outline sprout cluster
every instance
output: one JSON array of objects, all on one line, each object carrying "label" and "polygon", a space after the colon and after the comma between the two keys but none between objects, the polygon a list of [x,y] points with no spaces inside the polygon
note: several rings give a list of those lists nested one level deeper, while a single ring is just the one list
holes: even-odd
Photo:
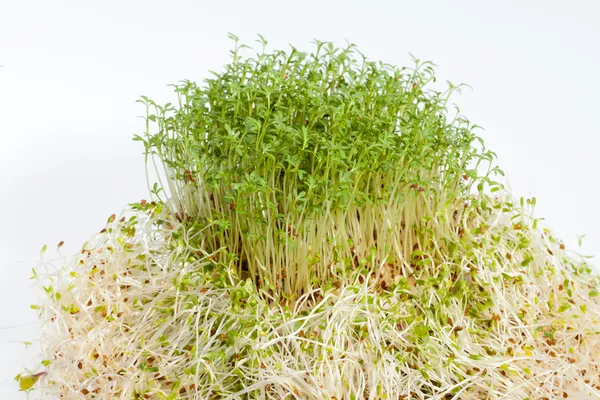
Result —
[{"label": "sprout cluster", "polygon": [[487,151],[466,118],[448,116],[447,104],[453,85],[445,94],[425,88],[435,78],[430,64],[418,62],[411,70],[368,61],[352,46],[342,49],[317,41],[315,53],[277,51],[245,59],[236,40],[231,63],[201,87],[189,81],[175,86],[180,103],[161,107],[144,97],[148,115],[145,135],[137,137],[161,174],[152,201],[131,204],[122,216],[112,215],[103,229],[65,267],[46,263],[33,274],[44,294],[36,308],[42,321],[43,375],[19,374],[21,388],[68,399],[485,399],[595,399],[600,397],[600,324],[599,281],[584,258],[570,253],[534,216],[535,198],[517,200],[492,178],[494,153]]},{"label": "sprout cluster", "polygon": [[[142,100],[148,111],[146,136],[136,138],[144,143],[147,155],[156,155],[163,166],[170,197],[167,203],[173,212],[211,225],[202,237],[202,247],[213,251],[223,247],[238,257],[238,270],[275,287],[275,292],[299,295],[330,280],[337,270],[355,269],[356,265],[345,265],[342,258],[351,252],[362,258],[375,246],[378,262],[393,263],[395,272],[401,271],[417,243],[415,227],[434,229],[439,237],[447,236],[456,224],[449,211],[468,194],[474,183],[481,190],[496,169],[489,168],[484,176],[478,176],[478,166],[491,163],[493,153],[485,150],[468,121],[460,115],[450,120],[446,115],[449,97],[457,88],[451,85],[444,93],[427,89],[428,84],[435,80],[431,63],[417,62],[412,70],[369,61],[352,46],[342,49],[319,41],[313,54],[298,51],[261,53],[255,58],[243,59],[236,41],[232,63],[201,86],[188,81],[174,87],[179,99],[178,106],[160,106],[146,98]],[[403,236],[401,249],[389,248],[395,236]],[[435,217],[437,221],[423,221],[424,217]]]}]

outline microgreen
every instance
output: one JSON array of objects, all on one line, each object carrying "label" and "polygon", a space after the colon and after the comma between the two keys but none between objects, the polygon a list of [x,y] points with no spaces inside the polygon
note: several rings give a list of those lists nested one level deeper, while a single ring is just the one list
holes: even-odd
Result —
[{"label": "microgreen", "polygon": [[[447,118],[447,105],[451,94],[460,88],[452,85],[443,93],[428,88],[435,79],[432,64],[416,60],[413,68],[401,68],[368,60],[351,45],[341,49],[317,40],[315,52],[305,53],[294,48],[289,52],[260,53],[254,58],[244,58],[236,38],[230,64],[200,85],[187,81],[174,86],[179,105],[159,105],[145,97],[141,100],[148,112],[146,134],[135,139],[143,141],[148,156],[158,156],[170,196],[168,203],[173,213],[212,223],[202,243],[208,251],[224,247],[238,255],[238,271],[247,270],[253,279],[268,279],[284,292],[302,293],[333,278],[331,265],[336,263],[336,255],[354,253],[358,258],[365,257],[375,246],[378,262],[392,257],[396,274],[417,243],[415,233],[420,225],[433,229],[435,224],[422,218],[436,213],[444,215],[447,223],[435,226],[439,240],[455,227],[446,212],[449,204],[462,202],[472,185],[490,182],[488,175],[478,175],[477,167],[494,159],[475,132],[476,127],[463,117]],[[396,234],[403,237],[403,248],[387,251],[386,246]]]},{"label": "microgreen", "polygon": [[18,374],[19,387],[62,398],[205,399],[403,399],[600,398],[599,281],[585,258],[567,250],[534,215],[536,198],[517,200],[493,177],[504,174],[494,164],[495,157],[466,118],[449,113],[450,96],[460,85],[436,92],[433,64],[416,60],[412,68],[400,68],[366,59],[353,45],[342,48],[318,40],[311,54],[297,50],[268,52],[261,36],[261,52],[253,58],[242,55],[247,49],[233,36],[232,62],[199,85],[188,80],[174,86],[178,102],[162,106],[142,96],[146,114],[145,133],[134,138],[143,143],[148,168],[157,168],[159,182],[147,184],[152,200],[131,204],[123,215],[111,214],[103,228],[60,268],[45,260],[31,276],[41,290],[41,301],[31,307],[42,321],[40,372]]}]

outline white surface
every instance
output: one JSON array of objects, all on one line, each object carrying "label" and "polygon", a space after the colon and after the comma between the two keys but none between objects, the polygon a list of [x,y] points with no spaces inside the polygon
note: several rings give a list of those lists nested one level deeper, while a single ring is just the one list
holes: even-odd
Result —
[{"label": "white surface", "polygon": [[[494,151],[516,194],[538,197],[538,212],[571,248],[577,242],[575,234],[587,233],[583,249],[590,254],[600,250],[599,159],[600,57],[600,3],[593,1],[308,1],[290,3],[279,1],[215,1],[210,5],[200,1],[113,1],[93,2],[73,1],[1,1],[0,12],[0,208],[3,217],[0,227],[0,306],[3,327],[35,322],[35,313],[28,308],[35,300],[28,278],[44,242],[51,249],[64,239],[63,255],[75,251],[102,226],[111,213],[118,212],[128,203],[146,197],[141,146],[130,139],[144,128],[140,116],[144,109],[134,101],[143,94],[164,103],[173,99],[166,85],[182,79],[200,80],[229,61],[227,31],[252,44],[259,32],[270,41],[271,48],[287,48],[287,43],[312,51],[311,39],[354,42],[370,58],[403,65],[410,63],[409,52],[438,64],[438,79],[469,83],[475,89],[455,98],[466,117],[487,129],[483,136]],[[0,330],[0,399],[22,399],[12,378],[23,367],[32,366],[36,343],[26,352],[22,344],[9,342],[35,339],[35,325]]]}]

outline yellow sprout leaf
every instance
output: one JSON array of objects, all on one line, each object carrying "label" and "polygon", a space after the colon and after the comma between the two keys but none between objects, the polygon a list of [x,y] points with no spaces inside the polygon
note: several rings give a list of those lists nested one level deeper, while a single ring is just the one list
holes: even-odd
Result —
[{"label": "yellow sprout leaf", "polygon": [[21,376],[19,380],[19,386],[22,391],[25,391],[31,389],[39,379],[39,376],[33,375],[28,375],[24,376]]}]

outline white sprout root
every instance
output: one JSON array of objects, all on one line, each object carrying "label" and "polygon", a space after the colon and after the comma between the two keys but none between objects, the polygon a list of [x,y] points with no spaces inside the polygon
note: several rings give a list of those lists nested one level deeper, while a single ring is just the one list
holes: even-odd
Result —
[{"label": "white sprout root", "polygon": [[[296,298],[277,297],[234,274],[235,268],[217,263],[215,255],[189,248],[184,226],[153,202],[119,220],[112,216],[105,230],[87,243],[70,265],[51,272],[52,265],[44,263],[45,275],[38,269],[37,280],[45,295],[37,307],[43,320],[41,342],[47,374],[33,390],[65,399],[420,399],[596,399],[600,397],[600,374],[596,360],[600,353],[599,326],[600,314],[595,279],[584,261],[571,259],[548,231],[540,228],[523,208],[509,213],[497,211],[472,219],[456,235],[461,247],[455,256],[440,257],[435,240],[423,245],[418,260],[412,260],[413,273],[396,275],[389,284],[382,282],[379,262],[367,258],[345,278]],[[487,198],[499,205],[507,200]]]}]

